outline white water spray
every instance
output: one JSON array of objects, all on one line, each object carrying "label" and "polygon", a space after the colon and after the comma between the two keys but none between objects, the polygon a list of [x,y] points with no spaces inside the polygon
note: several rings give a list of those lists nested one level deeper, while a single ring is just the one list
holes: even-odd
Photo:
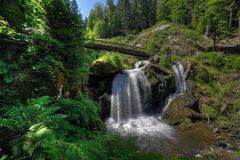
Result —
[{"label": "white water spray", "polygon": [[175,83],[176,89],[175,93],[169,96],[166,100],[162,113],[161,117],[163,117],[168,109],[172,101],[177,97],[182,95],[187,91],[186,78],[186,71],[185,73],[184,68],[182,64],[180,63],[176,63],[178,64],[173,65],[173,67],[172,67],[175,73]]},{"label": "white water spray", "polygon": [[145,75],[144,74],[143,69],[149,65],[149,61],[140,61],[135,64],[135,69],[131,70],[127,70],[120,73],[114,78],[112,86],[111,107],[111,116],[106,123],[107,127],[110,132],[117,132],[123,135],[144,136],[159,135],[157,136],[171,137],[175,130],[170,126],[160,121],[156,118],[152,116],[145,115],[144,110],[151,108],[151,87]]}]

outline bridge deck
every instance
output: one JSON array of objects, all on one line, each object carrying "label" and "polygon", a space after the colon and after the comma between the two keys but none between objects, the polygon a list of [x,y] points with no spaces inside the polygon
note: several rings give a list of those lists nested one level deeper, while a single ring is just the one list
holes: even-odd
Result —
[{"label": "bridge deck", "polygon": [[149,57],[146,51],[145,52],[143,48],[141,48],[125,44],[116,43],[110,42],[99,40],[92,40],[94,41],[90,41],[85,44],[85,47],[90,49],[105,50],[112,51],[116,51],[125,54],[140,57],[144,58],[148,58]]}]

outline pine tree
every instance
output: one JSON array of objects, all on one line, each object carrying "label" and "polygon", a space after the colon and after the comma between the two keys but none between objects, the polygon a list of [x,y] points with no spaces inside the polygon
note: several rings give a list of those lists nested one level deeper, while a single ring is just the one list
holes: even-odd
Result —
[{"label": "pine tree", "polygon": [[116,18],[114,15],[115,10],[116,8],[114,4],[114,0],[107,0],[106,5],[107,3],[106,10],[106,19],[108,31],[109,33],[108,32],[108,37],[113,37],[114,35],[116,24],[117,19]]},{"label": "pine tree", "polygon": [[77,7],[75,5],[72,9],[71,5],[68,5],[69,0],[52,0],[52,2],[49,9],[48,10],[48,25],[50,28],[50,33],[52,36],[63,44],[64,44],[64,52],[59,52],[59,56],[63,57],[63,61],[65,62],[66,70],[68,71],[66,77],[69,80],[68,85],[70,92],[70,96],[73,97],[76,95],[80,88],[81,78],[79,75],[81,71],[80,70],[82,63],[81,57],[83,45],[82,38],[83,40],[83,24],[81,15],[76,12],[77,11]]},{"label": "pine tree", "polygon": [[76,0],[71,0],[70,3],[70,8],[71,12],[77,15],[79,12],[78,6]]},{"label": "pine tree", "polygon": [[170,11],[171,13],[169,5],[169,0],[160,0],[157,5],[157,12],[156,10],[157,14],[157,21],[168,20],[170,20]]},{"label": "pine tree", "polygon": [[149,11],[149,26],[151,26],[155,24],[156,22],[156,16],[157,4],[157,0],[150,0]]},{"label": "pine tree", "polygon": [[131,8],[130,1],[128,0],[119,0],[118,3],[117,7],[119,16],[120,17],[121,25],[122,32],[123,34],[127,34],[130,33],[130,30],[132,26],[131,19],[132,15],[131,12]]}]

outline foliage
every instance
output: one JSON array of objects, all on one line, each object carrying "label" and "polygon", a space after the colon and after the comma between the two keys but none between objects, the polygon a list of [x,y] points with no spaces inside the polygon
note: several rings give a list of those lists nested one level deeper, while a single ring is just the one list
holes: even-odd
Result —
[{"label": "foliage", "polygon": [[203,115],[212,119],[216,119],[219,113],[218,113],[217,109],[214,108],[214,107],[206,105],[207,104],[205,104],[201,106],[201,112]]},{"label": "foliage", "polygon": [[130,34],[144,29],[155,24],[156,22],[156,10],[157,0],[135,0],[131,1],[127,0],[119,0],[115,5],[113,0],[108,0],[106,7],[101,5],[100,3],[96,3],[94,8],[91,12],[88,18],[87,33],[87,37],[94,38],[102,38],[111,37]]},{"label": "foliage", "polygon": [[81,127],[84,128],[94,130],[98,130],[104,128],[100,119],[99,120],[98,111],[96,105],[93,101],[90,100],[85,98],[81,99],[82,100],[78,102],[74,100],[70,99],[64,99],[60,99],[59,102],[58,102],[61,107],[60,113],[61,112],[69,116],[68,118],[67,118],[69,122],[76,124]]},{"label": "foliage", "polygon": [[[201,33],[206,33],[206,35],[213,38],[214,42],[218,39],[220,39],[231,34],[232,29],[237,30],[238,23],[237,21],[239,12],[238,9],[240,5],[236,0],[227,1],[223,0],[158,0],[119,0],[115,5],[113,0],[108,0],[106,6],[96,3],[95,7],[91,12],[88,18],[87,35],[91,37],[106,38],[130,34],[131,33],[135,33],[154,25],[160,21],[170,21],[176,23],[182,24],[195,29]],[[105,28],[99,27],[99,23],[103,26],[104,23]]]},{"label": "foliage", "polygon": [[[0,117],[0,126],[8,128],[17,135],[11,142],[12,149],[14,157],[28,157],[34,159],[41,159],[52,158],[57,159],[57,157],[62,156],[61,152],[65,151],[65,148],[68,151],[66,157],[76,156],[83,159],[88,156],[94,156],[89,153],[94,152],[98,158],[103,155],[97,154],[101,151],[99,150],[104,144],[100,145],[102,143],[102,138],[97,138],[98,136],[89,132],[91,127],[96,131],[103,126],[97,115],[97,110],[95,105],[91,100],[84,99],[80,102],[68,99],[62,99],[58,102],[54,103],[53,99],[48,97],[42,97],[37,99],[32,100],[25,105],[21,104],[14,106],[7,112]],[[72,139],[78,139],[73,144]],[[86,141],[86,137],[93,140]],[[75,151],[79,152],[76,155]],[[83,149],[83,152],[79,149]],[[90,148],[96,148],[93,150]],[[99,146],[99,148],[95,147]]]},{"label": "foliage", "polygon": [[[212,120],[213,120],[222,127],[227,127],[229,128],[238,126],[239,120],[239,103],[238,98],[239,94],[239,79],[237,78],[239,74],[239,55],[227,55],[222,53],[216,52],[205,52],[196,55],[187,57],[181,58],[181,60],[190,62],[192,65],[192,73],[190,73],[189,78],[195,81],[197,88],[201,90],[200,96],[206,99],[206,103],[202,104],[200,107],[201,113]],[[199,94],[196,90],[196,96],[199,96]]]},{"label": "foliage", "polygon": [[99,55],[101,56],[92,63],[96,63],[98,62],[110,64],[112,66],[116,68],[125,69],[125,68],[129,68],[131,66],[128,66],[128,63],[127,63],[129,59],[125,56],[121,55],[122,54],[111,52],[113,53],[107,53],[109,52],[105,53],[103,51],[102,55]]}]

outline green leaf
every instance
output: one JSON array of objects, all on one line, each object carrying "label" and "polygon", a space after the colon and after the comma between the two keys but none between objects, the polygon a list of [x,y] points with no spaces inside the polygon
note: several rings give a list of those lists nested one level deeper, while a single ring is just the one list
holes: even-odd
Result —
[{"label": "green leaf", "polygon": [[0,75],[3,75],[8,73],[8,71],[7,64],[1,61],[0,62]]},{"label": "green leaf", "polygon": [[14,82],[15,79],[12,75],[8,74],[6,75],[5,75],[3,79],[5,83],[9,84],[13,82]]}]

